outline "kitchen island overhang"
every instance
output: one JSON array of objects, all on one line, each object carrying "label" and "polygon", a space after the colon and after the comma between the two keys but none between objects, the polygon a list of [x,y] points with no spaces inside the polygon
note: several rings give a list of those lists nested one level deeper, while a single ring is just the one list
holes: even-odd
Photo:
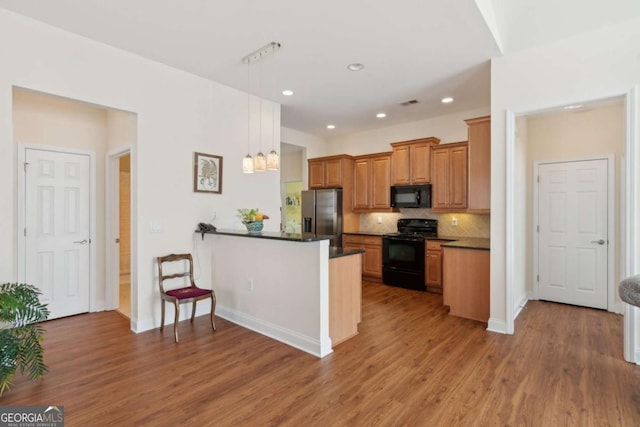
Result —
[{"label": "kitchen island overhang", "polygon": [[[317,236],[310,234],[300,234],[267,232],[252,234],[239,230],[219,230],[206,233],[203,260],[210,260],[212,281],[218,299],[216,315],[247,328],[319,357],[324,357],[332,352],[332,342],[330,328],[330,258],[345,257],[353,258],[353,267],[360,271],[362,250],[346,251],[329,246],[329,236]],[[360,300],[353,302],[352,310],[358,310],[357,316],[351,316],[360,320]],[[360,296],[361,284],[352,282],[338,285],[356,287]],[[336,342],[343,341],[342,337]]]}]

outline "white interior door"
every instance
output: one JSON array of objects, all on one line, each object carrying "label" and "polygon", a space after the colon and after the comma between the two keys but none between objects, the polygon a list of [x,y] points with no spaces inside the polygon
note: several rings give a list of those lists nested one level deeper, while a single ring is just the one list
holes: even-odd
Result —
[{"label": "white interior door", "polygon": [[607,309],[607,249],[608,175],[606,159],[600,159],[558,163],[540,164],[538,168],[539,183],[538,198],[539,243],[538,248],[538,298],[545,300],[603,309]]},{"label": "white interior door", "polygon": [[47,304],[51,314],[49,319],[89,312],[90,284],[90,159],[89,155],[75,154],[27,148],[25,154],[25,272],[26,282],[39,288],[42,292],[41,301]]}]

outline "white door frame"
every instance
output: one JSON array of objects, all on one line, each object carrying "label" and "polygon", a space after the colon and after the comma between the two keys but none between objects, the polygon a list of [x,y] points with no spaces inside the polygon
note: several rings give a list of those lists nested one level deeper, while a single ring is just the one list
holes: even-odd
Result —
[{"label": "white door frame", "polygon": [[[592,99],[604,99],[621,96],[625,99],[626,123],[624,166],[622,181],[624,186],[621,208],[624,212],[624,222],[621,226],[621,235],[625,237],[623,257],[626,277],[640,273],[640,261],[636,257],[640,250],[640,217],[640,197],[635,196],[640,187],[637,170],[640,166],[640,158],[639,123],[637,115],[639,86],[634,86],[626,92],[609,93]],[[516,128],[515,123],[516,115],[524,115],[553,107],[548,105],[533,109],[520,111],[505,110],[506,122],[505,129],[506,135],[506,198],[505,215],[506,229],[505,256],[506,268],[505,275],[506,333],[514,333],[513,269],[515,256],[514,249],[514,208],[515,194],[514,189],[515,173],[514,169],[515,159]],[[639,309],[625,304],[624,331],[624,360],[640,363],[640,339],[637,325],[640,320]],[[565,105],[573,104],[575,100],[566,100]]]},{"label": "white door frame", "polygon": [[90,160],[90,196],[89,207],[90,229],[89,233],[92,244],[89,245],[89,257],[90,261],[89,276],[89,312],[99,311],[97,300],[96,283],[96,246],[97,242],[96,237],[96,155],[95,151],[43,145],[28,143],[18,142],[18,162],[17,166],[18,176],[18,219],[17,223],[18,227],[17,233],[18,239],[17,243],[18,279],[21,283],[26,281],[26,236],[23,234],[26,226],[26,182],[24,170],[24,166],[26,159],[26,150],[28,149],[80,155],[87,155]]},{"label": "white door frame", "polygon": [[607,160],[607,234],[608,238],[607,251],[607,310],[611,312],[622,313],[622,304],[615,304],[615,293],[617,288],[614,283],[615,279],[615,250],[617,243],[615,233],[615,223],[614,219],[615,209],[615,156],[611,154],[607,156],[601,156],[546,160],[539,160],[534,162],[533,175],[533,229],[531,229],[533,245],[533,266],[532,271],[533,295],[533,299],[539,299],[539,283],[536,276],[538,274],[539,262],[539,234],[536,229],[537,224],[539,224],[538,212],[539,206],[539,184],[536,179],[540,166],[546,164],[564,163],[597,160]]},{"label": "white door frame", "polygon": [[[625,199],[622,203],[624,207],[625,218],[621,231],[622,235],[626,236],[624,253],[625,257],[625,278],[640,273],[640,262],[637,258],[640,253],[640,220],[638,216],[640,212],[640,199],[637,195],[637,191],[640,191],[639,175],[637,170],[640,166],[640,138],[639,123],[637,118],[639,101],[638,96],[639,86],[635,86],[628,92],[625,100],[626,108],[626,148],[624,166],[625,170],[624,183],[624,190]],[[640,364],[640,339],[637,326],[640,321],[640,313],[638,308],[624,303],[624,354],[625,360]]]},{"label": "white door frame", "polygon": [[[107,198],[105,207],[106,211],[106,261],[105,265],[106,273],[106,287],[105,304],[107,310],[116,310],[119,306],[119,246],[116,240],[119,236],[119,223],[120,219],[119,210],[119,162],[120,158],[126,155],[131,155],[131,148],[128,146],[113,152],[108,153],[105,160],[106,180],[106,192]],[[131,298],[131,319],[134,319],[134,298]],[[132,294],[134,290],[134,281],[132,276],[131,283]],[[133,247],[131,253],[133,259]],[[131,237],[133,242],[133,231]],[[133,199],[132,202],[130,206],[133,206]]]}]

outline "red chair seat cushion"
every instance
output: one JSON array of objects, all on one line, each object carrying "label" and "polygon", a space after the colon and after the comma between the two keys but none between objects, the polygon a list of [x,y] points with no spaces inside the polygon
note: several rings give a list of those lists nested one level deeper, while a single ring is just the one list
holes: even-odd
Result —
[{"label": "red chair seat cushion", "polygon": [[172,297],[179,299],[185,299],[198,297],[208,295],[212,293],[212,291],[207,289],[203,289],[196,287],[186,287],[184,288],[180,288],[167,291],[166,294]]}]

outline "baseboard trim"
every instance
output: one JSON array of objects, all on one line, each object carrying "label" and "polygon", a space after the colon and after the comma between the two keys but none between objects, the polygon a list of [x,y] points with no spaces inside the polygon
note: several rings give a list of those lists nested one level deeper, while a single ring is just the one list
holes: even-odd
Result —
[{"label": "baseboard trim", "polygon": [[216,308],[216,315],[224,319],[251,330],[313,355],[321,358],[333,352],[330,338],[323,342],[313,338],[254,317],[219,305]]},{"label": "baseboard trim", "polygon": [[507,325],[505,321],[503,320],[499,320],[490,318],[488,322],[487,330],[491,332],[499,333],[503,334],[507,334]]},{"label": "baseboard trim", "polygon": [[530,298],[529,293],[525,293],[519,302],[515,305],[514,310],[514,321],[518,316],[525,307],[528,302]]}]

